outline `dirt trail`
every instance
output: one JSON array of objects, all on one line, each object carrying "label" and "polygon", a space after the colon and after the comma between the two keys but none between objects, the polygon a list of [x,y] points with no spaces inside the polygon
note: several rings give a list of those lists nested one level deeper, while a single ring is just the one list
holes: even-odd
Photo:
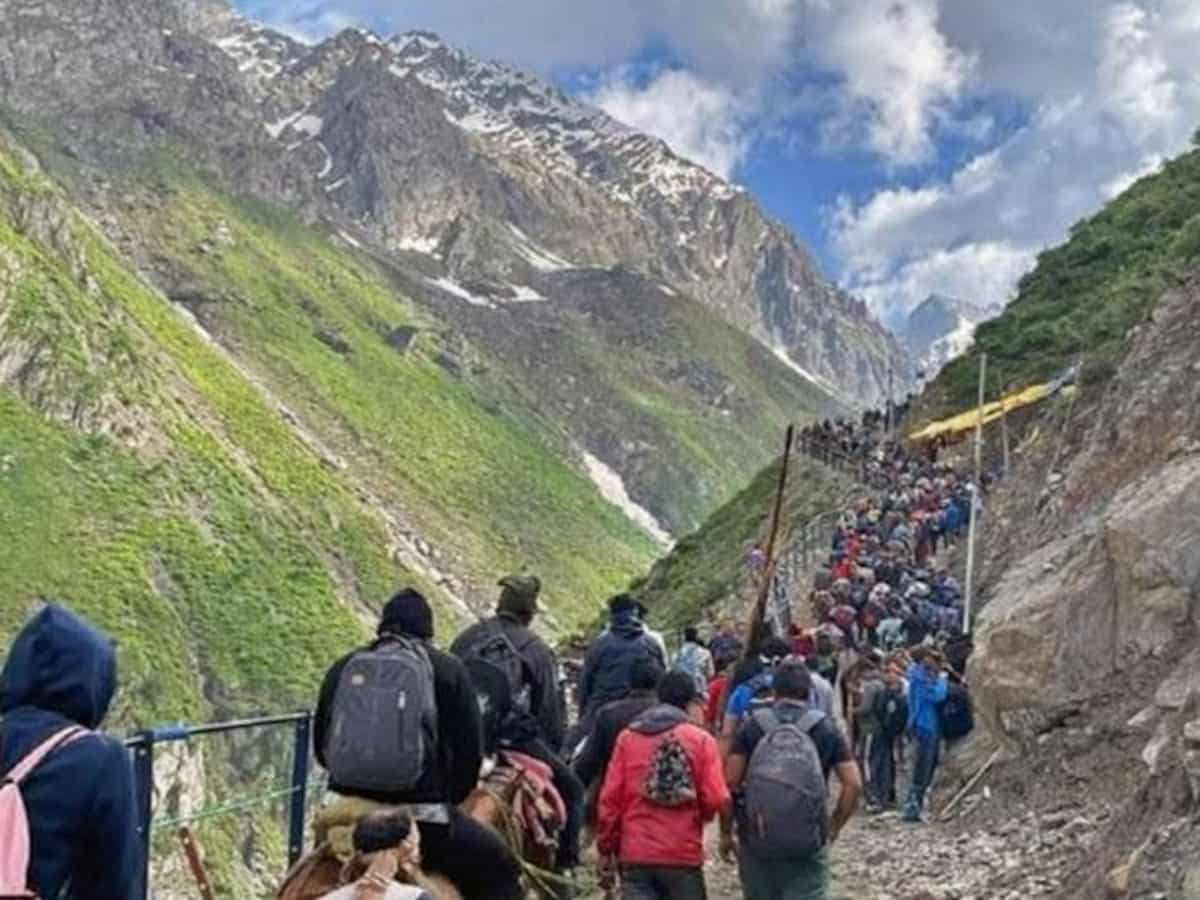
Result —
[{"label": "dirt trail", "polygon": [[[961,823],[911,825],[901,822],[896,812],[875,816],[857,814],[830,852],[831,878],[829,900],[1011,900],[1052,895],[1061,885],[1058,875],[1066,864],[1087,851],[1095,834],[1096,821],[1076,809],[1038,817],[1032,813],[998,826],[964,830]],[[717,860],[715,829],[709,835],[712,848],[706,871],[710,900],[740,900],[742,895],[735,867]]]}]

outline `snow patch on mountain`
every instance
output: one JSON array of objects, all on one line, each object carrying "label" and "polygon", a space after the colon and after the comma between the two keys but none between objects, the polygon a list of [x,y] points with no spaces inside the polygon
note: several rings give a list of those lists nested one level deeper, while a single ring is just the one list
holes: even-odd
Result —
[{"label": "snow patch on mountain", "polygon": [[404,237],[395,243],[396,249],[409,252],[413,252],[436,257],[440,241],[436,238],[413,235]]},{"label": "snow patch on mountain", "polygon": [[626,517],[649,535],[663,548],[669,548],[673,543],[673,538],[652,513],[637,503],[629,495],[621,475],[587,450],[581,451],[585,468],[590,478],[606,501],[620,509]]},{"label": "snow patch on mountain", "polygon": [[517,226],[509,224],[509,229],[517,240],[514,250],[529,264],[540,271],[549,272],[577,268],[573,264],[554,254],[537,244]]},{"label": "snow patch on mountain", "polygon": [[978,307],[966,301],[935,294],[930,296],[909,314],[900,335],[926,378],[933,378],[947,363],[970,350],[977,325],[998,314],[999,308]]},{"label": "snow patch on mountain", "polygon": [[804,378],[837,397],[844,397],[843,391],[826,378],[810,371],[796,363],[784,348],[775,345],[772,349],[773,354],[786,366]]},{"label": "snow patch on mountain", "polygon": [[432,285],[472,305],[491,309],[495,309],[496,305],[489,299],[473,293],[466,288],[449,278],[444,276],[436,279],[426,277],[426,281]]}]

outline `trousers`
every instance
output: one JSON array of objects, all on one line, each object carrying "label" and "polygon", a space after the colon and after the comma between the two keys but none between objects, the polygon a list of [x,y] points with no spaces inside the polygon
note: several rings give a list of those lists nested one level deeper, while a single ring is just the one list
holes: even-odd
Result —
[{"label": "trousers", "polygon": [[932,783],[940,755],[940,737],[919,732],[914,732],[914,763],[912,780],[904,812],[905,818],[911,821],[920,818],[926,794]]},{"label": "trousers", "polygon": [[428,871],[443,875],[455,885],[467,900],[520,900],[522,896],[520,862],[497,832],[470,818],[456,808],[450,807],[450,822],[445,825],[420,823],[422,866]]},{"label": "trousers", "polygon": [[637,865],[629,865],[621,867],[621,888],[622,900],[705,900],[708,896],[702,868]]},{"label": "trousers", "polygon": [[895,786],[895,736],[878,733],[871,738],[868,754],[868,769],[869,773],[868,798],[880,806],[885,806],[894,801]]},{"label": "trousers", "polygon": [[827,855],[824,851],[809,859],[803,860],[760,860],[743,849],[739,854],[738,863],[739,874],[745,900],[827,900],[829,879]]}]

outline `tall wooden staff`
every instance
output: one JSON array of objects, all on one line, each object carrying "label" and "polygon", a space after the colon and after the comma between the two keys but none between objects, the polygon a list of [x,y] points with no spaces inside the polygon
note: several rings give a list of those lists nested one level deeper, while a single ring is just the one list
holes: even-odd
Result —
[{"label": "tall wooden staff", "polygon": [[769,535],[765,552],[766,560],[763,579],[751,621],[745,653],[747,658],[757,654],[763,638],[765,616],[776,565],[775,547],[779,530],[790,459],[794,438],[794,425],[789,425],[786,434],[779,481],[775,498]]}]

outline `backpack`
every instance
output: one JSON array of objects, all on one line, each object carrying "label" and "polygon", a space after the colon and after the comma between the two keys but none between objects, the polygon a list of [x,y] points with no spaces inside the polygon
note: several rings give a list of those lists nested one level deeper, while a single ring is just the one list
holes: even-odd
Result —
[{"label": "backpack", "polygon": [[499,621],[493,620],[486,624],[480,638],[461,656],[476,691],[485,735],[494,736],[506,718],[512,713],[529,712],[531,707],[531,689],[527,675],[527,663]]},{"label": "backpack", "polygon": [[705,651],[697,645],[686,643],[676,656],[673,667],[674,671],[682,672],[690,676],[701,693],[706,693],[708,687],[706,678],[703,669],[703,662],[705,658]]},{"label": "backpack", "polygon": [[370,646],[351,655],[341,673],[332,704],[325,755],[331,781],[343,789],[398,794],[415,788],[433,760],[437,737],[437,714],[433,667],[426,649],[419,640],[388,634]]},{"label": "backpack", "polygon": [[885,688],[876,696],[876,708],[875,713],[880,723],[882,733],[890,737],[901,735],[907,730],[909,712],[907,700],[902,690],[894,688]]},{"label": "backpack", "polygon": [[749,853],[759,860],[801,860],[813,857],[826,845],[828,833],[828,789],[818,750],[809,732],[826,717],[821,712],[808,709],[796,723],[782,722],[773,708],[753,712],[754,719],[764,732],[749,760],[744,787],[743,843]]},{"label": "backpack", "polygon": [[685,749],[672,729],[656,746],[640,790],[643,798],[656,805],[671,808],[675,808],[694,804],[697,799],[697,791],[691,763]]},{"label": "backpack", "polygon": [[31,852],[28,816],[20,788],[22,782],[48,757],[61,748],[91,733],[86,728],[72,726],[61,730],[50,736],[14,765],[0,782],[0,897],[13,898],[36,898],[27,883]]},{"label": "backpack", "polygon": [[938,709],[940,727],[943,737],[947,740],[953,740],[964,737],[972,731],[974,726],[973,705],[970,695],[965,685],[952,681],[948,686],[946,699]]},{"label": "backpack", "polygon": [[835,653],[835,648],[834,643],[830,635],[826,632],[818,632],[815,643],[816,651],[817,655],[823,657],[830,656]]}]

